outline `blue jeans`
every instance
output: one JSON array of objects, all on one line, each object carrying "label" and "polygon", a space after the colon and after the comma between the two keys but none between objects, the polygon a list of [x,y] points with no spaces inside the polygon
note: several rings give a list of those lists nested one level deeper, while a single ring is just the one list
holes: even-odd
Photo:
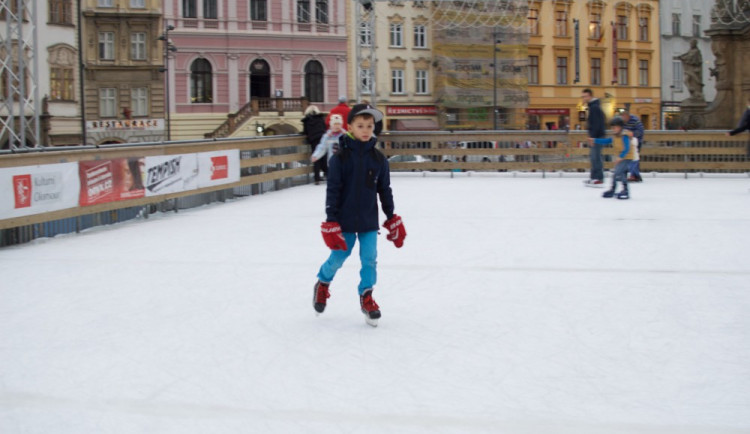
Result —
[{"label": "blue jeans", "polygon": [[602,152],[602,145],[592,144],[590,147],[590,154],[591,170],[590,179],[603,181],[604,179],[603,165]]},{"label": "blue jeans", "polygon": [[639,160],[637,160],[631,162],[628,170],[632,176],[637,177],[641,177],[640,173]]},{"label": "blue jeans", "polygon": [[614,173],[612,188],[614,190],[618,182],[622,183],[624,189],[627,189],[627,177],[628,169],[632,162],[632,160],[628,159],[624,159],[615,166]]},{"label": "blue jeans", "polygon": [[322,282],[328,283],[332,282],[337,272],[343,265],[346,260],[350,255],[358,237],[360,244],[360,254],[361,266],[360,275],[361,279],[358,290],[361,295],[366,289],[372,289],[376,283],[377,277],[376,267],[377,263],[377,231],[354,233],[343,233],[347,246],[347,251],[337,250],[332,250],[330,255],[326,262],[321,266],[317,277]]}]

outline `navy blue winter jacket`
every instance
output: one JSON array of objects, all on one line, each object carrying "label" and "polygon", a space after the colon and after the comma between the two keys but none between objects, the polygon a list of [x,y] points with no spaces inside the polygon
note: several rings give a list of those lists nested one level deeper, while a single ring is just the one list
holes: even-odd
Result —
[{"label": "navy blue winter jacket", "polygon": [[347,134],[340,137],[340,150],[329,161],[326,205],[327,221],[340,223],[343,232],[366,232],[379,230],[379,220],[377,196],[379,195],[383,211],[388,219],[393,216],[394,206],[390,182],[389,164],[384,155],[374,148],[378,140],[374,137],[368,142],[361,142]]},{"label": "navy blue winter jacket", "polygon": [[596,99],[590,101],[588,105],[589,111],[587,124],[588,136],[594,138],[601,138],[605,136],[606,132],[606,119],[601,107],[600,100]]}]

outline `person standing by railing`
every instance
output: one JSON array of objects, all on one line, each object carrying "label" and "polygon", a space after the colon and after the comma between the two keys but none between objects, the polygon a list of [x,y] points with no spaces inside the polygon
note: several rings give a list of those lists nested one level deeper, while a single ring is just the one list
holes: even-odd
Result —
[{"label": "person standing by railing", "polygon": [[339,104],[331,110],[326,120],[326,127],[330,129],[331,125],[331,118],[335,115],[339,115],[343,120],[343,130],[346,131],[348,130],[348,126],[347,121],[351,109],[348,105],[346,96],[339,96]]},{"label": "person standing by railing", "polygon": [[632,134],[638,141],[637,147],[638,149],[637,158],[632,161],[628,170],[630,174],[628,178],[628,182],[643,182],[642,178],[640,174],[640,163],[639,158],[642,146],[644,140],[645,128],[643,124],[639,118],[631,113],[627,110],[623,110],[620,115],[625,123],[625,129],[632,132]]},{"label": "person standing by railing", "polygon": [[[746,109],[742,116],[737,128],[726,133],[727,136],[733,136],[745,131],[750,131],[750,97],[748,97],[748,104]],[[747,145],[746,154],[750,158],[750,138]]]},{"label": "person standing by railing", "polygon": [[[321,113],[317,106],[311,105],[306,108],[302,121],[303,127],[303,135],[305,135],[307,142],[311,147],[311,153],[314,152],[315,148],[319,143],[326,131],[325,115]],[[327,173],[327,159],[317,160],[314,164],[314,176],[315,184],[318,185],[321,180],[320,172]]]},{"label": "person standing by railing", "polygon": [[591,171],[589,180],[584,181],[584,184],[589,187],[603,188],[604,184],[604,178],[602,152],[602,145],[595,142],[594,139],[604,138],[606,131],[606,119],[604,113],[601,108],[601,104],[598,98],[594,98],[592,90],[588,88],[582,91],[582,96],[583,102],[587,104],[589,110],[587,124],[588,135],[590,140],[590,152]]}]

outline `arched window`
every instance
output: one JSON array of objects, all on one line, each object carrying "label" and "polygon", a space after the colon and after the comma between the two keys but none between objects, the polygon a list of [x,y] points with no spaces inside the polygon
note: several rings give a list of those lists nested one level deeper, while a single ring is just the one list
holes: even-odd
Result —
[{"label": "arched window", "polygon": [[190,89],[192,103],[208,103],[212,102],[212,68],[210,63],[205,59],[199,58],[194,61],[191,66]]},{"label": "arched window", "polygon": [[252,62],[250,66],[250,93],[251,99],[256,98],[269,98],[271,91],[271,79],[270,66],[265,60],[257,59]]},{"label": "arched window", "polygon": [[312,60],[307,63],[305,67],[305,95],[310,102],[324,102],[324,87],[323,68],[319,61]]}]

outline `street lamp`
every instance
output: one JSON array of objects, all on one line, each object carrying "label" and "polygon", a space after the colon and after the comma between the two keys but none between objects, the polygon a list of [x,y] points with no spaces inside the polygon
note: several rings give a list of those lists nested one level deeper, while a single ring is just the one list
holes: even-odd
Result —
[{"label": "street lamp", "polygon": [[495,28],[492,35],[493,39],[493,64],[492,62],[493,70],[493,129],[496,130],[498,129],[498,125],[497,121],[498,115],[497,86],[497,53],[501,51],[501,50],[497,48],[497,44],[503,42],[496,37],[500,34]]},{"label": "street lamp", "polygon": [[159,40],[164,42],[164,67],[160,68],[159,71],[165,73],[165,106],[167,129],[167,141],[171,141],[171,127],[170,104],[170,89],[168,60],[170,52],[174,53],[178,51],[176,46],[173,45],[169,40],[169,32],[176,28],[172,25],[167,25],[164,33],[157,38]]},{"label": "street lamp", "polygon": [[262,124],[258,122],[257,121],[255,125],[256,127],[256,133],[259,135],[263,135],[265,131],[265,124]]}]

